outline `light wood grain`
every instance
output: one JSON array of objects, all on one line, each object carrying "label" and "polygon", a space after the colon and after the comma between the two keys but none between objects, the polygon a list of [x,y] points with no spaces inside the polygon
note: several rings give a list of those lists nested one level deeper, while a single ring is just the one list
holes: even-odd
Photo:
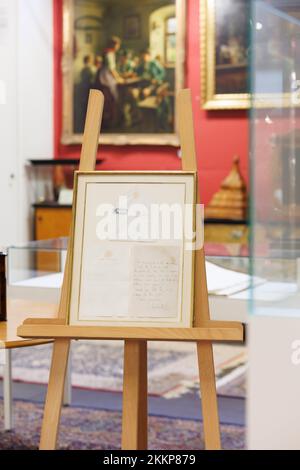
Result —
[{"label": "light wood grain", "polygon": [[[44,413],[40,446],[40,449],[45,449],[54,450],[56,447],[64,388],[65,376],[67,368],[70,344],[70,339],[60,339],[56,336],[53,347],[53,354],[47,396]],[[99,137],[102,120],[102,116],[104,103],[104,98],[102,92],[95,90],[91,90],[90,93],[80,160],[79,171],[91,171],[95,169]],[[68,321],[68,302],[71,274],[72,245],[73,241],[70,236],[67,252],[67,255],[60,301],[58,313],[58,318],[66,325]],[[72,211],[71,235],[74,222],[74,211]]]},{"label": "light wood grain", "polygon": [[112,327],[56,325],[51,324],[43,325],[24,324],[18,328],[18,334],[25,337],[29,335],[32,338],[50,338],[54,337],[61,338],[94,339],[122,339],[180,341],[243,341],[243,328],[241,324],[237,322],[230,322],[228,326],[226,322],[209,322],[205,326],[190,328],[173,328],[151,327]]},{"label": "light wood grain", "polygon": [[217,450],[221,449],[221,441],[219,419],[217,396],[216,387],[214,363],[212,343],[208,341],[203,341],[201,342],[197,342],[197,347],[198,361],[200,384],[201,398],[205,446],[206,450]]},{"label": "light wood grain", "polygon": [[[213,449],[217,450],[221,448],[220,433],[217,398],[215,382],[215,375],[212,344],[211,342],[197,342],[197,348],[202,407],[205,444],[206,449]],[[197,170],[197,165],[195,145],[194,124],[193,120],[191,90],[184,90],[179,94],[178,101],[179,123],[182,157],[182,166],[183,170]],[[203,323],[209,321],[210,317],[209,308],[207,283],[205,265],[205,257],[204,248],[195,252],[195,273],[194,280],[195,284],[194,293],[194,323],[195,327],[201,327]],[[197,193],[197,202],[199,205],[201,201],[200,194],[199,181],[198,180]]]},{"label": "light wood grain", "polygon": [[[90,91],[83,141],[80,159],[79,171],[92,171],[95,169],[100,131],[101,127],[104,102],[104,96],[100,91],[94,90]],[[59,318],[63,318],[67,324],[68,318],[68,292],[71,275],[71,249],[73,241],[70,235],[68,246],[63,282],[61,293],[60,304],[58,314]],[[72,229],[74,222],[74,211],[72,208],[72,218],[70,234],[72,234]]]},{"label": "light wood grain", "polygon": [[122,450],[147,450],[148,433],[147,376],[147,341],[125,341],[124,352],[124,365],[123,388],[123,404],[122,427]]},{"label": "light wood grain", "polygon": [[0,322],[0,349],[13,349],[25,347],[35,346],[43,344],[51,343],[53,341],[50,339],[46,340],[40,339],[26,339],[22,338],[12,339],[7,339],[7,323],[5,322]]},{"label": "light wood grain", "polygon": [[51,318],[57,315],[57,304],[52,304],[21,299],[8,299],[7,304],[7,322],[0,322],[0,347],[8,349],[24,347],[42,344],[49,342],[49,341],[40,340],[36,339],[32,340],[30,338],[22,338],[18,336],[17,329],[28,315],[32,315],[45,316],[41,320],[52,321]]},{"label": "light wood grain", "polygon": [[185,89],[180,91],[177,98],[178,121],[179,129],[180,144],[181,148],[182,166],[182,170],[187,171],[197,171],[197,166],[196,151],[194,135],[194,125],[192,108],[192,104],[191,93],[189,89]]},{"label": "light wood grain", "polygon": [[26,324],[31,325],[29,324],[36,325],[50,325],[48,324],[55,325],[64,325],[65,323],[64,319],[59,318],[55,317],[57,318],[26,318],[23,323],[24,324]]},{"label": "light wood grain", "polygon": [[68,361],[70,343],[70,339],[56,339],[54,345],[48,386],[43,419],[40,442],[40,450],[52,450],[56,448],[59,425],[64,389],[65,379]]}]

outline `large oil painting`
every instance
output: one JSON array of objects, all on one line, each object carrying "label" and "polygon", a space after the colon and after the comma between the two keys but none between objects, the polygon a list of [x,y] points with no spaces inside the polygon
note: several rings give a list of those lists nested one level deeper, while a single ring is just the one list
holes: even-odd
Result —
[{"label": "large oil painting", "polygon": [[201,0],[201,6],[200,16],[201,20],[202,94],[203,102],[203,108],[208,109],[244,109],[249,107],[250,102],[248,78],[248,70],[250,43],[250,32],[251,2],[247,0]]},{"label": "large oil painting", "polygon": [[177,91],[183,87],[185,6],[185,0],[64,0],[64,38],[63,77],[63,129],[62,142],[66,144],[81,143],[82,139],[89,93],[90,89],[100,89],[105,97],[105,104],[100,142],[108,144],[148,144],[177,145],[175,98]]}]

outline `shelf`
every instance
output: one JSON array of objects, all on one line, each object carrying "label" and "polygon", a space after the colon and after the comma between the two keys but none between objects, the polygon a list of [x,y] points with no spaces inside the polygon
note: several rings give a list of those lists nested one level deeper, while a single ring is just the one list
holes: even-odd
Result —
[{"label": "shelf", "polygon": [[67,208],[72,208],[72,204],[61,204],[57,202],[41,202],[39,203],[33,203],[32,206],[34,208],[50,208],[54,209]]},{"label": "shelf", "polygon": [[[28,162],[33,166],[59,166],[59,165],[63,166],[74,165],[78,165],[79,167],[79,162],[80,162],[79,158],[72,158],[68,159],[64,158],[56,158],[52,159],[29,159]],[[101,159],[97,159],[96,162],[97,165],[102,163],[105,160]]]},{"label": "shelf", "polygon": [[249,225],[249,221],[245,220],[224,219],[210,218],[205,218],[204,221],[205,223],[216,224],[236,225]]}]

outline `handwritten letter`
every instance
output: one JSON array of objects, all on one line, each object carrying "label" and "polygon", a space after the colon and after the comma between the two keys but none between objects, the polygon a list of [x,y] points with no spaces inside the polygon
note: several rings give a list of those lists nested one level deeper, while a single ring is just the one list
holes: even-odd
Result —
[{"label": "handwritten letter", "polygon": [[131,314],[137,317],[155,317],[175,318],[178,316],[179,302],[179,273],[180,247],[170,246],[139,246],[135,245],[132,250],[132,280],[131,284],[132,288],[130,299],[130,310]]}]

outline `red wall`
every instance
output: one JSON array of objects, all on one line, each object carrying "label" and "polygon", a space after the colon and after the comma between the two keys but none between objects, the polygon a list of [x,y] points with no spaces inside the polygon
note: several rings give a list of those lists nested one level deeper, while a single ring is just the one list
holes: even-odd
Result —
[{"label": "red wall", "polygon": [[[187,0],[186,74],[186,87],[190,88],[192,92],[199,174],[203,203],[208,203],[212,195],[219,187],[221,181],[229,171],[235,154],[240,155],[242,172],[248,180],[248,125],[247,113],[243,111],[220,111],[208,112],[201,109],[200,102],[200,79],[199,0]],[[121,147],[111,146],[103,146],[99,152],[100,156],[106,160],[100,169],[136,169],[181,169],[180,161],[177,156],[177,149],[168,147],[126,146]],[[61,68],[62,46],[62,6],[63,0],[53,0],[54,6],[54,67],[55,107],[54,114],[55,118],[54,149],[56,157],[79,156],[81,149],[77,146],[63,146],[60,141],[62,122],[62,79]]]}]

